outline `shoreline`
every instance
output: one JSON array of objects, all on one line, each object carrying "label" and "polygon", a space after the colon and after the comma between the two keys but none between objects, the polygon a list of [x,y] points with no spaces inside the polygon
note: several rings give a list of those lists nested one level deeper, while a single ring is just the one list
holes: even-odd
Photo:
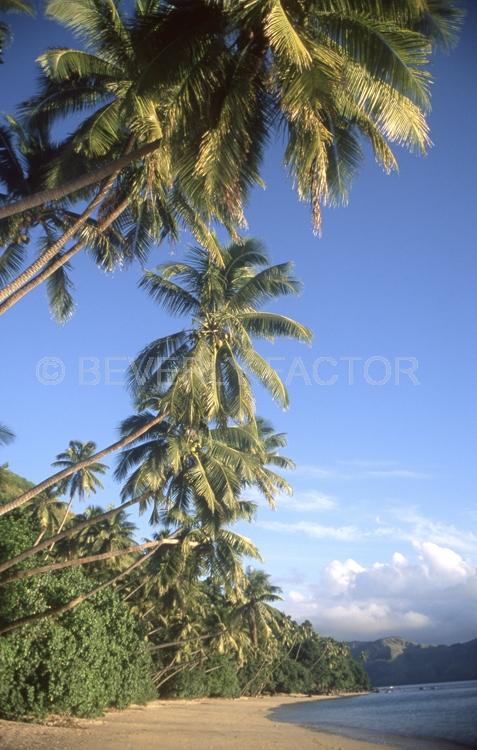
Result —
[{"label": "shoreline", "polygon": [[[383,744],[330,733],[311,727],[280,721],[272,715],[281,707],[299,703],[340,699],[357,694],[343,694],[334,696],[280,696],[236,699],[156,700],[144,706],[132,706],[124,710],[110,710],[100,719],[53,719],[47,724],[0,721],[0,750],[76,750],[153,750],[157,750],[158,742],[162,750],[284,750],[357,750],[397,750],[396,744]],[[421,747],[437,750],[451,750],[451,744],[435,742]],[[414,750],[420,747],[414,743]]]}]

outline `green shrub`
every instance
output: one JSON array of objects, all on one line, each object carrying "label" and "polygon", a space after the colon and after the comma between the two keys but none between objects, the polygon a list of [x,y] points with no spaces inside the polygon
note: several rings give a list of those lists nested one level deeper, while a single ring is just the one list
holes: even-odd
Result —
[{"label": "green shrub", "polygon": [[165,684],[159,694],[164,697],[185,698],[212,697],[237,697],[240,693],[240,687],[237,672],[237,667],[234,661],[224,656],[217,656],[208,660],[204,665],[196,666],[189,670],[182,671]]},{"label": "green shrub", "polygon": [[286,656],[275,668],[272,676],[270,680],[270,692],[287,693],[307,693],[312,691],[314,687],[314,683],[312,675],[309,669],[299,662]]},{"label": "green shrub", "polygon": [[[106,707],[124,707],[133,702],[140,703],[154,696],[150,658],[137,622],[129,608],[112,589],[106,589],[57,619],[48,618],[29,625],[0,638],[0,716],[8,719],[42,717],[52,712],[85,716],[99,715]],[[0,590],[0,621],[3,625],[17,618],[63,604],[75,596],[96,587],[97,579],[81,569],[76,568],[18,581]],[[0,521],[0,560],[28,546],[34,536],[28,519],[18,514],[11,514]]]}]

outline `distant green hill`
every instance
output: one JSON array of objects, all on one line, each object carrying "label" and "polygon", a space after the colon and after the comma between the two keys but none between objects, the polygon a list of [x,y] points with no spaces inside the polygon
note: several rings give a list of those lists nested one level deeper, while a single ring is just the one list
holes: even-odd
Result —
[{"label": "distant green hill", "polygon": [[34,486],[33,483],[18,475],[11,471],[6,464],[4,465],[0,465],[0,503],[7,502]]},{"label": "distant green hill", "polygon": [[442,645],[435,646],[419,644],[404,640],[396,635],[370,642],[362,641],[348,642],[354,659],[363,658],[365,668],[371,681],[374,686],[395,685],[453,681],[477,679],[477,639],[464,643],[459,643],[448,646]]}]

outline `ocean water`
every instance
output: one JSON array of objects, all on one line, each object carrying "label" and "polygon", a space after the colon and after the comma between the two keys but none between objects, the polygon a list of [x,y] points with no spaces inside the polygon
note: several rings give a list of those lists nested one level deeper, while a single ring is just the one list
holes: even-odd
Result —
[{"label": "ocean water", "polygon": [[409,750],[424,750],[437,740],[442,740],[442,748],[477,748],[477,681],[458,682],[394,687],[391,691],[381,687],[378,692],[361,696],[325,701],[309,702],[283,706],[273,712],[273,719],[307,726],[329,732],[384,744],[388,743]]}]

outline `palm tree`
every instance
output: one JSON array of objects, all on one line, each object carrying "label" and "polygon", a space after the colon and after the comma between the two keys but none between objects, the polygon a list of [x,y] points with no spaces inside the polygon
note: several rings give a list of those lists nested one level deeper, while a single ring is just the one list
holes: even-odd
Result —
[{"label": "palm tree", "polygon": [[254,399],[247,371],[257,378],[271,393],[274,399],[284,408],[289,404],[285,386],[276,372],[254,348],[253,338],[273,340],[277,337],[287,337],[310,343],[312,335],[309,329],[293,320],[277,313],[264,312],[259,308],[282,295],[297,294],[301,286],[293,276],[291,263],[268,266],[268,257],[262,245],[255,240],[249,239],[239,244],[232,244],[221,251],[221,263],[216,262],[205,249],[197,248],[189,253],[185,262],[168,263],[145,273],[140,285],[172,315],[187,314],[191,324],[184,330],[159,338],[144,348],[129,370],[130,385],[141,407],[160,403],[176,419],[194,422],[193,414],[223,423],[228,417],[244,422],[254,417]]},{"label": "palm tree", "polygon": [[[153,502],[150,523],[156,525],[160,523],[167,528],[204,527],[210,531],[217,530],[239,518],[252,519],[256,509],[255,504],[241,497],[249,489],[255,486],[272,506],[277,492],[291,492],[290,487],[284,478],[275,471],[275,467],[288,469],[293,463],[279,454],[276,447],[272,450],[271,443],[275,442],[282,447],[286,442],[284,436],[275,435],[270,425],[261,420],[243,425],[214,426],[181,424],[165,421],[143,441],[119,455],[115,478],[123,482],[122,499],[144,497],[140,504],[141,513]],[[150,416],[146,413],[131,417],[123,422],[123,430],[126,434],[143,420],[148,421]]]},{"label": "palm tree", "polygon": [[[110,454],[123,448],[139,439],[158,424],[159,424],[165,419],[161,413],[152,418],[149,422],[143,423],[127,435],[116,441],[105,448],[75,464],[72,464],[50,476],[33,487],[27,490],[12,500],[5,503],[0,506],[0,516],[7,514],[24,505],[48,488],[58,484],[69,477],[76,472],[87,468],[93,463]],[[112,515],[117,511],[115,510],[107,511]]]},{"label": "palm tree", "polygon": [[[119,511],[113,517],[97,521],[75,536],[71,543],[64,548],[66,552],[80,555],[89,554],[101,554],[116,550],[127,550],[136,544],[134,534],[137,529],[136,525],[129,521],[126,511]],[[102,516],[105,510],[99,506],[88,506],[84,512],[76,517],[79,522],[90,519],[94,519]],[[122,570],[134,561],[131,555],[126,554],[119,557],[119,562],[112,557],[109,565]]]},{"label": "palm tree", "polygon": [[[256,0],[192,1],[137,0],[133,17],[126,20],[113,0],[73,1],[49,0],[47,14],[71,28],[86,44],[87,50],[51,49],[40,60],[48,80],[43,86],[50,97],[46,107],[50,114],[84,108],[93,111],[77,130],[76,141],[100,155],[111,151],[111,145],[124,142],[119,123],[166,138],[180,138],[184,148],[181,163],[193,162],[184,184],[195,184],[194,195],[200,202],[200,187],[227,206],[225,214],[234,213],[232,189],[237,189],[239,202],[248,186],[257,180],[263,142],[277,127],[286,126],[289,136],[286,160],[295,176],[301,176],[299,191],[331,199],[342,192],[340,181],[354,171],[360,151],[353,133],[361,131],[376,149],[379,160],[389,167],[395,163],[386,145],[388,140],[422,148],[427,144],[427,131],[422,115],[428,107],[428,72],[423,70],[434,44],[452,44],[461,16],[453,1],[411,0],[393,3],[365,0],[357,7],[354,2],[271,0],[267,4]],[[345,175],[336,174],[338,150],[344,161]]]},{"label": "palm tree", "polygon": [[247,623],[251,642],[254,648],[258,648],[260,637],[267,641],[271,634],[283,617],[282,613],[274,607],[270,606],[270,602],[281,601],[281,588],[270,584],[270,576],[263,571],[248,568],[246,572],[246,583],[244,589],[242,603],[235,609],[235,618]]},{"label": "palm tree", "polygon": [[[281,447],[285,444],[284,435],[277,435],[275,440],[270,433],[271,428],[262,420],[233,428],[211,430],[209,434],[204,428],[194,436],[193,432],[167,426],[163,420],[151,428],[151,419],[148,412],[126,419],[122,426],[124,436],[120,442],[126,445],[131,434],[136,442],[138,434],[144,436],[136,446],[120,456],[116,473],[118,479],[127,479],[123,491],[124,502],[119,506],[85,519],[77,516],[73,525],[0,564],[0,572],[4,572],[50,546],[78,535],[92,526],[114,518],[118,513],[136,504],[144,511],[152,501],[151,523],[163,522],[168,527],[194,527],[194,513],[210,526],[213,518],[215,529],[220,522],[233,522],[239,517],[252,519],[256,505],[237,496],[248,487],[256,486],[271,505],[277,492],[291,492],[288,484],[273,468],[291,468],[292,462],[278,455],[276,446],[271,450],[272,442]],[[170,451],[167,455],[167,439],[170,439]],[[196,455],[200,461],[194,468]]]},{"label": "palm tree", "polygon": [[[4,13],[15,12],[23,13],[32,16],[34,15],[34,10],[32,6],[32,3],[27,0],[0,0],[0,14],[3,15]],[[9,41],[11,36],[10,28],[4,21],[0,21],[0,63],[3,62],[2,56],[4,51],[5,43]]]},{"label": "palm tree", "polygon": [[[314,226],[318,232],[321,221],[320,205],[346,201],[349,183],[361,158],[361,137],[369,140],[381,165],[388,171],[397,165],[389,143],[398,143],[410,149],[426,150],[429,140],[425,115],[429,104],[427,63],[434,43],[451,44],[459,24],[459,14],[452,1],[412,0],[394,3],[363,0],[358,9],[353,2],[272,0],[264,4],[258,0],[171,2],[138,0],[131,19],[123,18],[114,0],[49,0],[47,12],[83,38],[89,50],[51,49],[41,57],[44,79],[42,90],[27,108],[31,116],[50,119],[84,109],[87,116],[68,143],[63,164],[79,153],[109,158],[109,166],[61,187],[0,209],[0,218],[93,185],[124,168],[126,143],[132,148],[130,161],[137,160],[139,143],[152,153],[145,163],[150,182],[161,197],[158,213],[168,205],[189,222],[194,215],[222,221],[232,231],[244,222],[243,205],[250,186],[259,181],[264,142],[279,131],[286,133],[285,163],[302,199],[311,202]],[[49,276],[41,275],[25,294]],[[204,233],[205,225],[201,218],[199,230]]]},{"label": "palm tree", "polygon": [[38,546],[46,533],[50,536],[62,529],[66,521],[70,518],[72,514],[66,510],[64,502],[59,500],[60,495],[55,488],[48,488],[39,497],[37,503],[34,504],[29,511],[29,515],[33,520],[36,527],[39,531],[38,535],[34,543],[34,547]]},{"label": "palm tree", "polygon": [[[0,291],[0,315],[4,313],[24,296],[53,274],[59,275],[65,263],[87,245],[88,235],[82,237],[61,257],[60,252],[69,239],[85,227],[95,209],[100,205],[100,220],[97,226],[101,232],[108,228],[112,221],[122,227],[131,225],[129,249],[143,261],[145,248],[153,239],[160,240],[168,234],[177,234],[177,224],[184,221],[189,227],[207,235],[205,225],[189,210],[184,196],[173,205],[167,193],[172,184],[171,158],[151,96],[138,96],[137,80],[141,73],[141,64],[125,21],[110,0],[98,0],[86,4],[80,0],[73,14],[68,13],[68,4],[49,2],[50,12],[88,37],[88,47],[95,47],[97,54],[72,50],[50,50],[39,59],[45,71],[41,93],[23,108],[29,112],[27,123],[30,129],[48,132],[55,116],[67,114],[72,109],[82,109],[103,98],[105,104],[84,123],[71,139],[67,140],[49,161],[54,166],[42,170],[40,176],[50,182],[69,178],[116,149],[126,157],[121,175],[117,169],[111,172],[71,227],[58,238],[50,239],[39,258]],[[142,150],[140,156],[151,154],[138,169],[133,166],[145,141],[153,146]],[[82,193],[89,196],[98,183],[98,177],[84,186]],[[28,199],[32,191],[22,184],[22,190],[10,191],[10,196],[23,195]],[[141,3],[136,11],[141,15]]]},{"label": "palm tree", "polygon": [[[100,462],[92,462],[87,468],[76,470],[69,476],[63,480],[58,485],[60,492],[64,493],[68,492],[70,498],[62,521],[58,530],[59,534],[62,530],[64,525],[70,512],[75,495],[79,500],[83,501],[86,495],[96,493],[97,489],[104,487],[96,475],[105,473],[108,467]],[[80,462],[87,460],[96,453],[96,445],[93,441],[83,442],[75,440],[71,440],[67,449],[57,455],[56,460],[51,465],[63,468],[73,468]]]},{"label": "palm tree", "polygon": [[[130,369],[131,385],[141,406],[150,404],[158,413],[136,421],[131,429],[119,440],[89,458],[84,459],[76,466],[72,464],[0,507],[1,516],[28,502],[47,487],[58,483],[97,460],[140,439],[166,419],[164,411],[178,423],[187,422],[192,425],[194,415],[206,420],[236,417],[245,420],[254,414],[254,401],[249,379],[242,368],[242,364],[270,390],[275,399],[285,406],[288,402],[286,388],[273,368],[253,348],[252,337],[271,339],[284,336],[307,342],[312,338],[308,328],[285,316],[259,310],[265,302],[284,294],[296,294],[301,286],[292,275],[290,263],[268,267],[268,258],[261,244],[251,239],[221,250],[221,263],[216,263],[205,249],[199,249],[190,254],[190,263],[171,263],[145,274],[142,285],[173,314],[188,313],[193,317],[190,328],[159,338],[142,351]],[[175,276],[183,285],[171,281]]]},{"label": "palm tree", "polygon": [[[12,288],[8,282],[22,267],[33,230],[41,227],[42,235],[39,242],[41,251],[40,258],[33,265],[37,271],[52,258],[58,255],[69,239],[79,234],[80,240],[93,255],[96,264],[106,270],[112,270],[115,264],[128,259],[128,244],[116,228],[98,232],[98,221],[90,216],[99,202],[96,196],[87,209],[79,214],[72,210],[65,201],[44,205],[34,210],[2,220],[0,224],[0,244],[6,248],[0,258],[0,281],[7,285],[0,291],[0,301],[8,296],[10,291],[14,291],[17,281],[20,287],[28,278],[20,274]],[[25,127],[13,117],[6,115],[4,125],[0,126],[0,181],[5,187],[6,193],[0,195],[0,200],[4,201],[12,196],[29,194],[38,189],[48,165],[57,157],[58,147],[51,142],[47,127]],[[65,263],[48,275],[47,291],[51,310],[59,322],[63,322],[71,315],[74,305],[70,289],[72,285],[67,272],[69,266]],[[8,308],[1,305],[0,310]]]}]

